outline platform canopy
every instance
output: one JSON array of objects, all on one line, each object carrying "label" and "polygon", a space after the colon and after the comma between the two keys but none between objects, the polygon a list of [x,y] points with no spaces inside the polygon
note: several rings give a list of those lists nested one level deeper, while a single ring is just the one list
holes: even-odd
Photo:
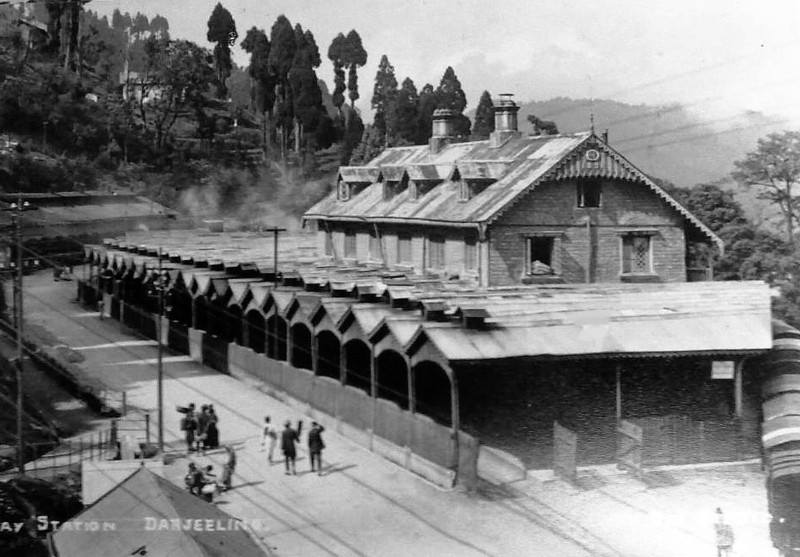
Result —
[{"label": "platform canopy", "polygon": [[742,354],[763,352],[772,347],[770,292],[767,284],[756,281],[746,282],[711,282],[644,285],[579,285],[542,287],[534,297],[529,293],[521,298],[444,300],[447,310],[463,317],[460,321],[423,323],[406,347],[411,356],[426,344],[449,363],[527,357],[583,357],[598,356],[627,357]]}]

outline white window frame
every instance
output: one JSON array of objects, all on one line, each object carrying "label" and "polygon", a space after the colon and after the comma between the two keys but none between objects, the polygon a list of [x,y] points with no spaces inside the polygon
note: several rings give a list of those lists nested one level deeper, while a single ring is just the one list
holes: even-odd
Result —
[{"label": "white window frame", "polygon": [[340,201],[348,201],[351,197],[351,189],[350,184],[343,180],[339,180],[337,187],[337,199]]},{"label": "white window frame", "polygon": [[[603,183],[599,180],[580,180],[576,182],[576,204],[578,208],[586,208],[590,209],[597,208],[601,208],[603,204]],[[584,187],[588,183],[593,183],[597,185],[598,191],[598,202],[596,206],[594,205],[586,206],[585,197],[586,197]]]},{"label": "white window frame", "polygon": [[[654,248],[653,233],[648,231],[640,232],[626,232],[621,234],[619,242],[620,266],[620,276],[638,276],[655,275],[654,260]],[[646,238],[648,242],[648,270],[644,271],[625,271],[625,240],[629,238],[637,238],[635,237]]]},{"label": "white window frame", "polygon": [[458,202],[466,202],[470,200],[471,196],[471,190],[469,185],[466,180],[461,180],[458,185],[459,188],[458,193]]},{"label": "white window frame", "polygon": [[561,232],[543,232],[539,233],[528,234],[524,236],[525,245],[525,276],[549,276],[547,275],[534,275],[532,272],[532,263],[531,259],[532,253],[532,240],[537,239],[546,238],[552,241],[550,262],[550,266],[553,271],[552,276],[560,276],[561,272],[561,267],[559,258],[560,250]]}]

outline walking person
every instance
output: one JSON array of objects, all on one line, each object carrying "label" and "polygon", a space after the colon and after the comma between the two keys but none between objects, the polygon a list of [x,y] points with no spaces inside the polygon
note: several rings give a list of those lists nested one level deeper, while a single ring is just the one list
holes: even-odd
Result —
[{"label": "walking person", "polygon": [[208,406],[204,404],[201,408],[200,414],[197,418],[197,435],[196,439],[197,445],[197,451],[199,452],[207,447],[207,428],[209,419],[208,412]]},{"label": "walking person", "polygon": [[206,448],[215,449],[219,447],[219,436],[218,423],[219,419],[214,409],[213,404],[209,404],[207,409],[208,413],[208,419],[206,429]]},{"label": "walking person", "polygon": [[224,491],[230,490],[232,486],[232,477],[236,467],[237,457],[234,448],[230,445],[226,445],[225,449],[227,453],[227,459],[223,469],[221,480],[222,487]]},{"label": "walking person", "polygon": [[325,447],[325,445],[321,435],[325,428],[316,422],[314,420],[309,431],[307,440],[311,465],[311,472],[317,471],[320,476],[322,475],[322,462],[321,455],[322,451]]},{"label": "walking person", "polygon": [[266,443],[268,440],[268,462],[272,465],[274,458],[274,452],[278,437],[276,429],[271,423],[271,419],[270,416],[266,416],[261,441],[261,450],[263,451]]},{"label": "walking person", "polygon": [[296,430],[291,427],[291,422],[287,419],[284,429],[281,434],[281,448],[284,456],[285,470],[286,475],[296,475],[296,445],[300,440],[300,436],[302,429],[302,420],[298,420],[298,425]]},{"label": "walking person", "polygon": [[717,557],[729,557],[731,554],[734,541],[733,527],[725,522],[722,509],[718,507],[716,510],[717,520],[715,523],[715,529],[717,544]]},{"label": "walking person", "polygon": [[195,450],[195,436],[197,428],[197,420],[194,411],[194,405],[191,403],[180,423],[180,429],[184,432],[187,445],[187,452],[191,452]]}]

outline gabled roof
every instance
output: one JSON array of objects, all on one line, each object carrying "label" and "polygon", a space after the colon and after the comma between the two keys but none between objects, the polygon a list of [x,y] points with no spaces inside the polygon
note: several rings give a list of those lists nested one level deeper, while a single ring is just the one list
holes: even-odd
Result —
[{"label": "gabled roof", "polygon": [[[142,467],[82,512],[65,523],[52,534],[52,542],[59,556],[66,557],[93,555],[134,555],[143,547],[148,555],[168,555],[172,557],[225,557],[233,555],[240,557],[262,557],[265,553],[243,529],[236,529],[232,526],[226,530],[185,529],[163,530],[146,528],[146,520],[178,519],[182,522],[195,519],[213,521],[215,525],[231,525],[235,519],[212,504],[206,502]],[[71,524],[79,521],[85,524],[92,521],[114,523],[116,527],[115,531],[90,531],[85,528],[77,528]]]},{"label": "gabled roof", "polygon": [[[399,180],[404,171],[412,179],[423,179],[440,182],[414,199],[407,190],[386,199],[381,184],[374,180],[347,201],[339,200],[335,191],[310,208],[304,215],[304,219],[362,220],[474,227],[492,223],[539,184],[546,181],[565,180],[579,176],[593,176],[622,179],[640,183],[654,192],[693,226],[722,249],[722,242],[714,233],[626,159],[591,132],[555,136],[513,137],[498,147],[492,147],[489,140],[448,145],[435,154],[425,145],[388,148],[364,167],[341,167],[339,176],[347,182],[347,175],[358,176],[359,184],[364,184],[366,176],[380,176],[388,180]],[[467,201],[461,200],[458,185],[451,180],[455,172],[463,180],[484,180],[493,182]],[[604,154],[596,166],[588,165],[582,155],[589,149],[595,149]]]}]

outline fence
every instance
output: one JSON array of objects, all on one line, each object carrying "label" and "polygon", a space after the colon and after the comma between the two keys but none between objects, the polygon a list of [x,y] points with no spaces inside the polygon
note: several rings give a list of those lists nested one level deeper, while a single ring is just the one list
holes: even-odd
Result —
[{"label": "fence", "polygon": [[686,464],[699,462],[730,461],[759,455],[759,438],[743,430],[740,421],[732,418],[720,419],[694,420],[684,415],[657,416],[629,420],[640,426],[643,431],[643,453],[642,458],[644,466],[653,466],[669,464]]},{"label": "fence", "polygon": [[[81,463],[85,461],[102,460],[113,460],[138,456],[149,456],[152,451],[150,444],[151,433],[149,413],[139,416],[130,416],[120,419],[111,419],[104,428],[66,440],[29,443],[25,444],[26,475],[51,480],[73,473],[80,473]],[[4,471],[0,473],[0,479],[16,475],[17,447],[0,455],[0,466]]]}]

